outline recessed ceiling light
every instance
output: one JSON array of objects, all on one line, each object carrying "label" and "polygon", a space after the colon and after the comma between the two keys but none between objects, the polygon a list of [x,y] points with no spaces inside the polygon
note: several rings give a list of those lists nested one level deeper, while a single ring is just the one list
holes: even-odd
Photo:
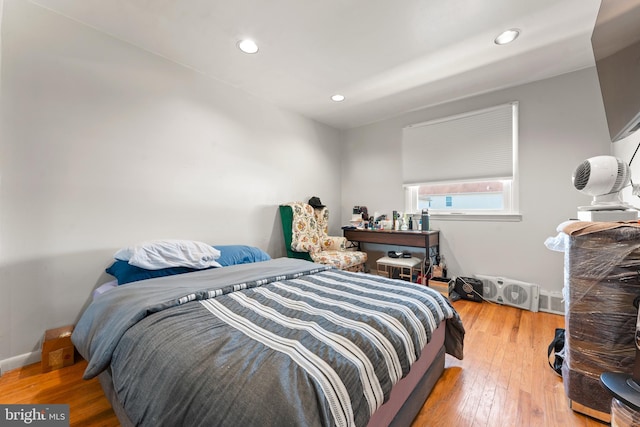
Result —
[{"label": "recessed ceiling light", "polygon": [[245,53],[252,54],[257,53],[258,51],[258,46],[253,40],[247,39],[243,40],[240,40],[237,44],[238,48]]},{"label": "recessed ceiling light", "polygon": [[513,42],[519,35],[521,30],[513,28],[515,29],[510,29],[503,32],[495,38],[494,43],[498,45],[504,45]]},{"label": "recessed ceiling light", "polygon": [[345,97],[345,96],[340,94],[336,94],[332,96],[331,95],[331,99],[336,102],[339,102],[344,101]]}]

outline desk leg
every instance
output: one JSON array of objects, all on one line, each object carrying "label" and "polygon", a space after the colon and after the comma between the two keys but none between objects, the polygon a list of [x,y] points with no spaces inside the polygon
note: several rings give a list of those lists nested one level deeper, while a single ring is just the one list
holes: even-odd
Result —
[{"label": "desk leg", "polygon": [[439,245],[433,245],[426,248],[426,254],[424,270],[427,280],[432,277],[432,266],[436,265],[436,260],[439,255]]}]

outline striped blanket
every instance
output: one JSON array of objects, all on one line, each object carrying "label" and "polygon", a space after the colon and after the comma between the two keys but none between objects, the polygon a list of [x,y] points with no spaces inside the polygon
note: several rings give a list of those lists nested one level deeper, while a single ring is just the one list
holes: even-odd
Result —
[{"label": "striped blanket", "polygon": [[426,287],[366,274],[339,271],[304,261],[283,258],[255,264],[211,270],[122,286],[96,300],[83,315],[74,332],[74,343],[89,362],[85,377],[91,377],[110,366],[116,392],[130,419],[137,425],[246,425],[365,426],[372,413],[388,398],[392,386],[406,374],[440,323],[446,321],[446,350],[453,355],[462,359],[463,327],[457,314],[444,297]]}]

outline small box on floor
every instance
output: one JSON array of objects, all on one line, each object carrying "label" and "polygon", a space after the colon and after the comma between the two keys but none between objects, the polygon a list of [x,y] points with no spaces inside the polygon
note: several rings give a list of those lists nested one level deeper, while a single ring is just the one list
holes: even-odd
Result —
[{"label": "small box on floor", "polygon": [[75,362],[75,350],[71,340],[71,335],[74,329],[74,325],[69,325],[58,328],[47,330],[44,335],[42,346],[41,359],[41,366],[42,372],[47,372],[67,366],[72,366]]},{"label": "small box on floor", "polygon": [[433,277],[429,279],[428,286],[439,292],[446,297],[449,298],[450,294],[451,284],[451,279],[447,278],[437,277]]}]

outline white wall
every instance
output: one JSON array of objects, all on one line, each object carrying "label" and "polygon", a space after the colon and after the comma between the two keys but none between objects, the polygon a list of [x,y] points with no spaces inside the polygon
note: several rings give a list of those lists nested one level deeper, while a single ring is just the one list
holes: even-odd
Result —
[{"label": "white wall", "polygon": [[[640,131],[636,131],[636,132],[621,140],[613,143],[613,149],[612,154],[618,157],[622,160],[628,163],[631,162],[630,166],[633,184],[640,184],[640,151],[634,155],[634,153],[640,143]],[[640,199],[636,196],[632,195],[632,190],[629,185],[622,193],[624,201],[637,208],[640,210]]]},{"label": "white wall", "polygon": [[[275,257],[285,255],[277,205],[317,195],[338,213],[340,204],[340,138],[337,130],[280,109],[216,81],[48,11],[24,0],[5,0],[2,24],[2,120],[0,153],[0,366],[5,370],[20,362],[21,355],[38,355],[40,338],[46,329],[75,322],[95,287],[111,279],[104,272],[117,248],[147,239],[164,238],[196,239],[214,244],[248,244],[260,247]],[[339,214],[332,217],[332,230],[339,231]]]},{"label": "white wall", "polygon": [[[575,191],[570,178],[575,167],[586,158],[601,154],[609,154],[611,150],[595,68],[591,68],[539,82],[503,90],[405,114],[398,117],[348,131],[345,136],[345,161],[343,165],[343,223],[350,219],[349,206],[366,205],[369,212],[377,211],[389,214],[394,210],[402,211],[404,206],[400,153],[402,130],[407,125],[519,100],[519,149],[521,222],[447,221],[432,220],[432,228],[440,229],[440,247],[452,276],[470,276],[474,274],[497,275],[539,284],[543,290],[558,291],[563,287],[563,255],[545,248],[544,242],[547,237],[556,235],[556,227],[563,221],[575,217],[577,206],[589,203],[589,197]],[[429,162],[445,162],[456,168],[456,158],[440,158],[434,152],[432,157],[425,158],[425,167],[429,167]]]}]

